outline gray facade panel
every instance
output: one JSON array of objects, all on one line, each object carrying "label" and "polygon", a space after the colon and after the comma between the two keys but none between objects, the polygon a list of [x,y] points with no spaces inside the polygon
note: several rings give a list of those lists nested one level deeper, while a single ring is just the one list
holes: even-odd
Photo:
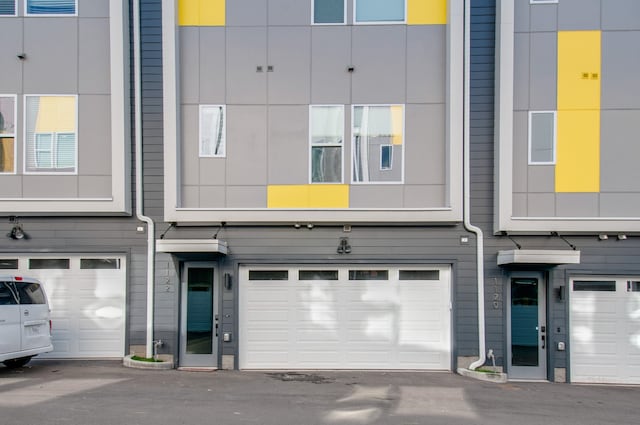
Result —
[{"label": "gray facade panel", "polygon": [[547,193],[553,193],[555,190],[555,166],[551,165],[533,165],[528,167],[528,193],[534,193],[538,192]]},{"label": "gray facade panel", "polygon": [[226,2],[226,27],[243,26],[265,26],[267,23],[267,6],[268,2],[264,0],[234,0]]},{"label": "gray facade panel", "polygon": [[79,20],[78,33],[79,33],[78,60],[78,91],[82,94],[86,93],[91,94],[106,94],[110,93],[110,56],[104,53],[110,50],[110,40],[109,21],[106,17],[105,19],[83,19]]},{"label": "gray facade panel", "polygon": [[199,206],[202,208],[224,208],[226,204],[225,194],[225,190],[224,186],[211,186],[199,185]]},{"label": "gray facade panel", "polygon": [[514,129],[513,148],[513,178],[512,183],[514,192],[527,192],[528,183],[528,112],[514,112],[513,129]]},{"label": "gray facade panel", "polygon": [[78,13],[79,17],[84,18],[109,18],[109,2],[104,0],[82,0],[78,2]]},{"label": "gray facade panel", "polygon": [[528,213],[528,203],[527,205],[528,198],[526,193],[514,193],[513,195],[512,216],[517,217],[526,217]]},{"label": "gray facade panel", "polygon": [[[603,110],[601,114],[600,183],[600,192],[626,192],[630,197],[632,192],[640,193],[640,168],[637,164],[640,157],[640,143],[629,143],[629,135],[640,135],[640,110]],[[638,209],[633,212],[638,217]],[[628,212],[619,208],[619,211]]]},{"label": "gray facade panel", "polygon": [[221,185],[225,182],[226,170],[226,158],[216,158],[204,157],[199,159],[199,164],[198,168],[199,174],[199,184],[204,185]]},{"label": "gray facade panel", "polygon": [[405,184],[411,184],[446,185],[446,142],[444,125],[445,121],[445,105],[421,105],[407,104],[405,110]]},{"label": "gray facade panel", "polygon": [[446,73],[446,26],[442,25],[407,26],[407,86],[406,103],[445,103]]},{"label": "gray facade panel", "polygon": [[599,214],[599,193],[556,193],[556,215],[559,217],[597,217]]},{"label": "gray facade panel", "polygon": [[[267,99],[267,35],[266,28],[250,28],[230,27],[226,29],[227,55],[226,68],[227,82],[227,104],[265,104]],[[260,71],[256,67],[263,67]]]},{"label": "gray facade panel", "polygon": [[444,185],[410,185],[407,184],[403,185],[404,190],[403,197],[403,208],[440,208],[447,205],[447,187]]},{"label": "gray facade panel", "polygon": [[199,27],[180,27],[178,31],[179,36],[178,41],[179,57],[178,64],[180,71],[179,77],[180,97],[180,102],[183,103],[195,104],[199,103],[199,95],[200,89],[199,85],[200,59],[198,46],[200,35]]},{"label": "gray facade panel", "polygon": [[268,65],[273,67],[273,72],[267,72],[268,80],[268,100],[270,104],[310,104],[310,75],[311,67],[310,63],[311,51],[311,32],[310,27],[270,27],[268,39]]},{"label": "gray facade panel", "polygon": [[270,26],[293,26],[309,25],[311,21],[311,1],[289,0],[269,0],[268,5],[268,22]]},{"label": "gray facade panel", "polygon": [[[24,42],[23,51],[27,54],[28,60],[23,62],[24,93],[51,94],[74,94],[78,92],[78,37],[78,25],[69,25],[69,20],[57,18],[24,19]],[[55,37],[50,36],[55,33]]]},{"label": "gray facade panel", "polygon": [[555,202],[556,198],[555,193],[529,193],[527,196],[527,217],[555,217]]},{"label": "gray facade panel", "polygon": [[267,163],[265,159],[267,155],[267,108],[263,106],[227,106],[227,185],[267,185]]},{"label": "gray facade panel", "polygon": [[531,66],[530,61],[531,54],[530,51],[530,42],[531,34],[527,33],[516,33],[514,36],[514,65],[513,104],[514,110],[530,110],[529,101],[530,79]]},{"label": "gray facade panel", "polygon": [[268,184],[272,185],[287,184],[304,184],[309,183],[309,117],[309,107],[305,106],[273,106],[269,107],[268,128]]},{"label": "gray facade panel", "polygon": [[[558,4],[558,30],[563,31],[590,30],[595,30],[600,29],[601,15],[601,0],[560,0]],[[609,0],[605,0],[607,3]]]},{"label": "gray facade panel", "polygon": [[600,193],[600,215],[607,217],[638,217],[640,209],[640,193]]},{"label": "gray facade panel", "polygon": [[81,95],[78,99],[78,175],[97,175],[110,176],[112,171],[111,164],[112,155],[110,118],[111,112],[110,95]]},{"label": "gray facade panel", "polygon": [[200,183],[199,176],[199,107],[196,105],[183,105],[180,112],[182,125],[181,128],[182,134],[179,145],[181,150],[180,159],[181,162],[180,167],[181,174],[180,181],[183,185],[196,185]]},{"label": "gray facade panel", "polygon": [[531,8],[529,2],[521,1],[514,1],[514,30],[516,33],[521,32],[529,32],[530,28],[530,12]]},{"label": "gray facade panel", "polygon": [[397,46],[405,46],[406,36],[406,28],[401,26],[357,26],[353,28],[352,53],[354,70],[352,80],[352,104],[372,104],[405,103],[406,95],[406,50]]},{"label": "gray facade panel", "polygon": [[640,3],[636,0],[605,0],[606,6],[602,10],[602,30],[640,30]]},{"label": "gray facade panel", "polygon": [[267,205],[266,186],[226,186],[226,194],[227,208],[263,208]]},{"label": "gray facade panel", "polygon": [[556,33],[539,33],[535,34],[531,34],[530,54],[529,93],[529,110],[555,110],[557,103],[557,37]]},{"label": "gray facade panel", "polygon": [[2,175],[2,183],[0,186],[0,198],[18,198],[22,197],[22,176],[16,175]]},{"label": "gray facade panel", "polygon": [[181,200],[180,206],[184,208],[200,208],[200,197],[199,186],[182,185],[180,192],[180,196]]},{"label": "gray facade panel", "polygon": [[23,188],[23,197],[28,198],[74,198],[78,196],[78,176],[28,175],[22,176]]},{"label": "gray facade panel", "polygon": [[226,104],[226,96],[225,35],[225,29],[222,27],[202,27],[198,29],[200,34],[199,43],[199,75],[196,81],[199,81],[199,102],[202,104]]},{"label": "gray facade panel", "polygon": [[604,31],[602,35],[602,88],[601,109],[614,109],[629,108],[640,109],[640,81],[637,77],[640,73],[640,31]]},{"label": "gray facade panel", "polygon": [[535,4],[530,6],[530,32],[556,31],[558,29],[557,4]]},{"label": "gray facade panel", "polygon": [[2,69],[2,78],[0,78],[0,93],[5,94],[14,94],[18,91],[15,89],[22,86],[22,71],[23,63],[15,56],[19,53],[24,52],[23,39],[23,29],[22,20],[14,18],[6,18],[0,18],[0,36],[2,40],[4,50],[12,53],[0,55],[0,69]]},{"label": "gray facade panel", "polygon": [[376,208],[383,204],[387,208],[402,208],[404,203],[403,196],[404,189],[402,185],[350,185],[350,208]]},{"label": "gray facade panel", "polygon": [[110,176],[78,176],[78,197],[83,198],[107,198],[112,196],[112,181]]},{"label": "gray facade panel", "polygon": [[314,26],[311,30],[311,104],[349,104],[351,97],[351,74],[346,70],[351,63],[351,29],[346,26]]}]

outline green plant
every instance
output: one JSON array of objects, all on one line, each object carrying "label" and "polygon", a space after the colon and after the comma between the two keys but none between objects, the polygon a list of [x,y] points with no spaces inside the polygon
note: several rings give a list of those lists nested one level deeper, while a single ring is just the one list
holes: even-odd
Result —
[{"label": "green plant", "polygon": [[156,362],[162,362],[162,360],[152,358],[142,357],[135,355],[131,357],[131,359],[136,361],[151,362],[151,363]]}]

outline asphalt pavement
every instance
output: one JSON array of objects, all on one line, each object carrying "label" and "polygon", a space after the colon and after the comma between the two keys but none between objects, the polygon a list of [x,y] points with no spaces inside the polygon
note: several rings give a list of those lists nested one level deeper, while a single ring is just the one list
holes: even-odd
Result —
[{"label": "asphalt pavement", "polygon": [[232,371],[192,372],[175,370],[149,371],[126,368],[116,361],[71,361],[35,360],[24,368],[12,370],[0,366],[0,425],[233,425],[238,424],[283,425],[370,424],[471,425],[543,425],[640,424],[640,386],[573,385],[569,384],[523,382],[500,384],[478,381],[451,373],[434,372],[326,371]]}]

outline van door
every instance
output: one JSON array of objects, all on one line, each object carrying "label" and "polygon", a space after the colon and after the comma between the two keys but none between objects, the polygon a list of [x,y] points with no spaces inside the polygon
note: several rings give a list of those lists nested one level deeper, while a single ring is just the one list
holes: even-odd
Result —
[{"label": "van door", "polygon": [[20,315],[22,323],[22,350],[29,350],[50,346],[49,309],[44,291],[39,283],[29,282],[15,282],[15,287],[17,291],[20,306]]},{"label": "van door", "polygon": [[12,353],[20,350],[21,342],[21,323],[20,308],[17,302],[16,296],[14,293],[14,288],[5,282],[0,282],[0,355],[8,353]]}]

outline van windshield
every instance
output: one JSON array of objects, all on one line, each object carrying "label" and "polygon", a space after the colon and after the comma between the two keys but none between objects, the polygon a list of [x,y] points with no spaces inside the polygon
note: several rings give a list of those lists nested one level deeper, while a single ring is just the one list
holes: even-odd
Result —
[{"label": "van windshield", "polygon": [[40,284],[27,282],[0,282],[0,305],[21,304],[46,304],[46,298]]}]

